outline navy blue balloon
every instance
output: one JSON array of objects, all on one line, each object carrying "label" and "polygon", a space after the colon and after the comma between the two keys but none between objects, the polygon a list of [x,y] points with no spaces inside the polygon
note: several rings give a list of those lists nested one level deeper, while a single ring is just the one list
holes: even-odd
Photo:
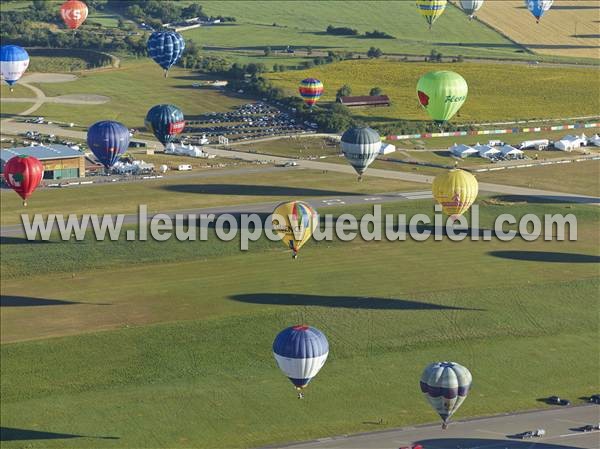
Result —
[{"label": "navy blue balloon", "polygon": [[145,126],[152,131],[156,138],[164,145],[172,142],[174,138],[184,130],[185,126],[185,122],[183,112],[176,106],[168,104],[162,104],[152,107],[148,112],[145,119]]},{"label": "navy blue balloon", "polygon": [[119,158],[129,147],[130,135],[128,128],[116,121],[100,121],[91,126],[88,130],[87,139],[87,143],[90,149],[96,157],[106,168],[110,168],[117,162]]},{"label": "navy blue balloon", "polygon": [[147,50],[150,57],[165,70],[165,78],[170,67],[171,67],[179,60],[185,48],[185,43],[184,39],[179,33],[172,31],[158,31],[152,33],[147,44]]}]

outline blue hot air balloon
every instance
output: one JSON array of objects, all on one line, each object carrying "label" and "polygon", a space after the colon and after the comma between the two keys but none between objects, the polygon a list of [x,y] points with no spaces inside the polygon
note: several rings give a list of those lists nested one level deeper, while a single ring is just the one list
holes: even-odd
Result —
[{"label": "blue hot air balloon", "polygon": [[87,139],[87,143],[90,149],[99,161],[107,168],[112,167],[118,160],[120,155],[124,153],[128,148],[130,139],[130,134],[128,128],[116,121],[100,121],[91,126],[88,130]]},{"label": "blue hot air balloon", "polygon": [[553,0],[525,0],[525,4],[528,9],[535,18],[538,23],[543,15],[550,9],[553,3]]},{"label": "blue hot air balloon", "polygon": [[317,374],[325,363],[329,352],[329,347],[328,342],[324,334],[316,328],[305,325],[297,325],[286,329],[279,333],[275,339],[273,345],[273,353],[278,366],[294,385],[298,391],[299,398],[303,397],[302,391]]},{"label": "blue hot air balloon", "polygon": [[153,106],[148,112],[145,119],[145,126],[152,131],[156,138],[164,145],[170,143],[176,136],[182,132],[185,127],[185,122],[183,113],[180,109],[173,105],[167,104]]},{"label": "blue hot air balloon", "polygon": [[185,48],[185,43],[184,39],[179,33],[172,31],[156,31],[158,32],[153,32],[148,41],[147,46],[148,53],[151,58],[165,70],[165,77],[167,77],[169,68],[173,66],[180,58]]},{"label": "blue hot air balloon", "polygon": [[3,78],[11,88],[12,92],[12,87],[21,77],[27,69],[30,60],[27,51],[22,47],[14,45],[4,45],[0,47],[0,72]]}]

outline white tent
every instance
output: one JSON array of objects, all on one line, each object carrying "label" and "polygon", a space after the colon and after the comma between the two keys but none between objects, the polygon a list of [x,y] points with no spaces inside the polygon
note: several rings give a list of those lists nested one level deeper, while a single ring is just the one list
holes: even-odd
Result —
[{"label": "white tent", "polygon": [[520,144],[519,149],[523,150],[526,149],[535,149],[539,150],[547,148],[549,144],[549,140],[547,139],[538,139],[540,140],[535,140],[525,141]]},{"label": "white tent", "polygon": [[505,145],[499,148],[501,152],[503,157],[510,159],[514,159],[522,157],[524,153],[520,150],[513,147],[509,145]]},{"label": "white tent", "polygon": [[477,150],[480,157],[490,159],[500,154],[501,150],[493,146],[487,145],[479,145],[474,148]]},{"label": "white tent", "polygon": [[379,153],[383,155],[390,154],[396,151],[396,147],[394,145],[390,144],[382,143],[381,147],[380,148]]},{"label": "white tent", "polygon": [[478,151],[472,147],[468,146],[469,145],[459,144],[461,145],[454,144],[453,146],[449,148],[449,152],[450,151],[452,155],[457,156],[455,157],[465,158],[472,155],[478,154]]},{"label": "white tent", "polygon": [[576,136],[568,135],[558,141],[555,142],[554,145],[555,148],[563,151],[570,151],[587,145],[587,138],[584,133],[580,136]]},{"label": "white tent", "polygon": [[589,137],[588,143],[589,143],[595,146],[600,146],[600,136],[597,134],[595,134],[595,135],[590,138]]}]

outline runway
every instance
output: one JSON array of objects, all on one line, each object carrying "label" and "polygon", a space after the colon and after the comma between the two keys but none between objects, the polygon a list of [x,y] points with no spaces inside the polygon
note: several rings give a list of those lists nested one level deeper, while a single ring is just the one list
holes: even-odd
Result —
[{"label": "runway", "polygon": [[[412,444],[421,444],[425,449],[600,449],[600,431],[583,433],[578,428],[587,424],[597,424],[600,420],[600,406],[596,405],[559,408],[461,421],[452,423],[447,430],[442,430],[440,424],[412,427],[354,435],[324,438],[304,443],[272,446],[268,448],[321,449],[395,449]],[[523,440],[515,438],[515,434],[534,429],[543,429],[547,432],[544,437]]]}]

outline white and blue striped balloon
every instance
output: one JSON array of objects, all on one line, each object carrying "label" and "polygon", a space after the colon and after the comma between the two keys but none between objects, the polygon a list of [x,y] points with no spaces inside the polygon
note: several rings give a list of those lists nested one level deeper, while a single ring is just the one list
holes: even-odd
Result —
[{"label": "white and blue striped balloon", "polygon": [[165,77],[170,67],[171,67],[179,60],[185,48],[185,43],[184,39],[179,33],[172,31],[159,31],[152,33],[147,44],[147,50],[150,57],[165,70]]},{"label": "white and blue striped balloon", "polygon": [[544,14],[546,12],[550,9],[553,3],[553,0],[524,0],[526,6],[531,13],[536,19],[538,23],[541,18]]},{"label": "white and blue striped balloon", "polygon": [[26,50],[20,46],[12,45],[4,45],[0,47],[0,73],[3,79],[12,87],[22,76],[28,67],[30,59]]},{"label": "white and blue striped balloon", "polygon": [[436,362],[430,364],[424,370],[420,382],[420,388],[425,397],[442,419],[445,424],[461,405],[469,392],[472,382],[472,375],[466,367],[454,362]]},{"label": "white and blue striped balloon", "polygon": [[279,333],[275,339],[273,345],[273,354],[278,365],[282,372],[287,376],[297,389],[304,389],[309,383],[318,373],[325,363],[329,352],[329,347],[327,339],[323,333],[316,328],[305,325],[297,325],[286,329]]}]

